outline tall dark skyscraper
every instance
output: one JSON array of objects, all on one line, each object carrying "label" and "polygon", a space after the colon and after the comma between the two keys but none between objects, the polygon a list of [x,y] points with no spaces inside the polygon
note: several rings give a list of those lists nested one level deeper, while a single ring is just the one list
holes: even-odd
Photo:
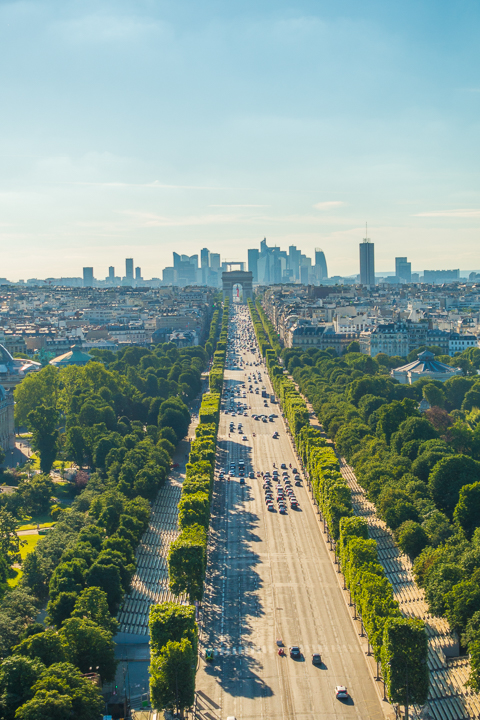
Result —
[{"label": "tall dark skyscraper", "polygon": [[135,270],[135,280],[137,281],[141,281],[142,279],[141,273],[141,269],[140,267],[136,267]]},{"label": "tall dark skyscraper", "polygon": [[132,282],[134,278],[134,262],[132,258],[127,258],[125,262],[126,264],[126,274],[125,276],[127,281],[131,280]]},{"label": "tall dark skyscraper", "polygon": [[115,279],[115,271],[114,266],[109,266],[109,271],[108,280],[110,281],[114,281]]},{"label": "tall dark skyscraper", "polygon": [[362,243],[360,243],[360,284],[363,285],[373,287],[375,284],[375,275],[374,252],[374,244],[370,242],[369,238],[365,238]]}]

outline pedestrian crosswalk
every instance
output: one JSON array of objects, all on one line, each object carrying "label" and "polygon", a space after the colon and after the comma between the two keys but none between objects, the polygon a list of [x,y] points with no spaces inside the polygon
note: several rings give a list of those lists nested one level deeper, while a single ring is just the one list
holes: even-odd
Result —
[{"label": "pedestrian crosswalk", "polygon": [[[212,649],[214,657],[242,656],[269,655],[278,655],[279,648],[275,645],[271,646],[263,645],[264,646],[256,645],[245,646],[239,645],[231,646],[225,645],[221,645]],[[315,652],[325,656],[340,653],[348,652],[352,654],[357,654],[362,652],[360,645],[346,645],[334,644],[330,646],[324,645],[307,645],[301,647],[302,656],[307,659],[311,657]],[[207,644],[201,649],[201,655],[205,657],[205,650],[211,647]],[[285,654],[288,655],[289,651],[289,647],[284,647]]]}]

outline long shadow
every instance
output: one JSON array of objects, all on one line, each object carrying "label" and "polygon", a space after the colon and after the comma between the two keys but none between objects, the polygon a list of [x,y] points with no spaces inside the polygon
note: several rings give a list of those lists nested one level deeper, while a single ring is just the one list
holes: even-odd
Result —
[{"label": "long shadow", "polygon": [[[263,586],[257,567],[261,562],[260,556],[252,547],[261,540],[258,531],[261,519],[251,508],[253,495],[248,484],[240,486],[236,477],[233,481],[215,480],[207,575],[207,589],[204,604],[204,647],[212,647],[216,651],[213,663],[206,666],[204,672],[216,678],[224,691],[230,695],[251,698],[267,697],[273,694],[272,689],[259,676],[260,663],[244,651],[254,643],[250,640],[253,632],[251,620],[263,617],[265,613],[258,591]],[[218,457],[223,467],[232,454],[244,458],[246,475],[253,469],[251,460],[252,448],[238,439],[219,442]]]}]

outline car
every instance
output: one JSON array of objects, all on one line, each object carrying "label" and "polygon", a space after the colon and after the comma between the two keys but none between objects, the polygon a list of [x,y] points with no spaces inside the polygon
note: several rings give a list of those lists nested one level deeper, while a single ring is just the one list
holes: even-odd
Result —
[{"label": "car", "polygon": [[276,431],[272,436],[273,439],[278,439],[278,434]]},{"label": "car", "polygon": [[296,480],[295,483],[296,486],[300,486],[302,485],[301,480]]},{"label": "car", "polygon": [[245,477],[242,475],[240,478],[239,483],[240,481],[240,485],[245,485]]},{"label": "car", "polygon": [[297,501],[292,500],[290,503],[291,508],[294,509],[298,509],[299,506]]},{"label": "car", "polygon": [[249,479],[254,479],[255,477],[255,473],[252,471],[250,471],[249,474]]},{"label": "car", "polygon": [[205,660],[208,662],[213,662],[214,658],[214,652],[212,648],[206,648],[205,651]]},{"label": "car", "polygon": [[243,435],[242,440],[243,441],[247,441],[247,436]]},{"label": "car", "polygon": [[335,695],[337,699],[348,699],[349,695],[346,686],[340,685],[339,685],[335,687]]},{"label": "car", "polygon": [[285,469],[285,470],[287,469],[287,465],[284,463],[281,464],[281,469]]},{"label": "car", "polygon": [[224,479],[225,475],[223,471],[219,473],[219,479]]},{"label": "car", "polygon": [[299,646],[291,646],[289,649],[289,653],[291,658],[300,658],[301,656],[301,651]]},{"label": "car", "polygon": [[272,512],[273,511],[274,513],[275,509],[274,504],[272,503],[268,503],[267,505],[267,509]]},{"label": "car", "polygon": [[320,665],[322,664],[321,655],[318,653],[313,653],[312,656],[312,664],[316,665]]},{"label": "car", "polygon": [[279,513],[282,514],[287,514],[287,510],[285,506],[284,507],[283,505],[279,507]]},{"label": "car", "polygon": [[298,472],[297,468],[293,468],[292,471],[292,472],[295,476]]}]

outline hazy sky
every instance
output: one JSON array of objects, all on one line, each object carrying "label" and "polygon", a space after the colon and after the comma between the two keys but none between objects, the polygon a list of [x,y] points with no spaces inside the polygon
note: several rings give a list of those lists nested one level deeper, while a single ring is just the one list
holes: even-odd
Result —
[{"label": "hazy sky", "polygon": [[124,258],[132,256],[145,277],[160,276],[163,266],[172,264],[172,250],[191,254],[206,246],[230,260],[246,260],[246,247],[258,247],[261,239],[286,247],[293,242],[310,256],[317,246],[325,251],[330,275],[358,272],[358,249],[366,219],[376,249],[376,270],[394,270],[394,255],[408,255],[415,268],[480,268],[480,8],[478,0],[334,0],[171,0],[104,0],[0,2],[0,278],[80,276],[84,265],[93,265],[96,277],[104,278],[111,263],[124,275]]}]

